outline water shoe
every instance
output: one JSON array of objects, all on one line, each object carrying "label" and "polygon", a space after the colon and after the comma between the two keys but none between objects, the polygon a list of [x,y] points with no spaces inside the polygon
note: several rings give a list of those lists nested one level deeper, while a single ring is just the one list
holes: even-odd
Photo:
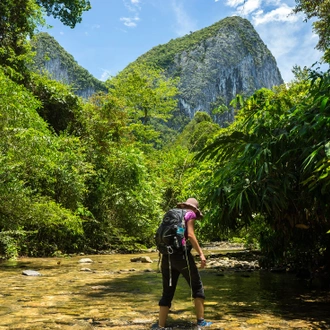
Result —
[{"label": "water shoe", "polygon": [[158,324],[159,323],[156,323],[152,325],[151,329],[154,330],[164,330],[167,328],[163,327],[159,327]]},{"label": "water shoe", "polygon": [[213,322],[208,322],[203,319],[199,320],[198,319],[197,326],[200,327],[206,327],[211,325],[212,323]]}]

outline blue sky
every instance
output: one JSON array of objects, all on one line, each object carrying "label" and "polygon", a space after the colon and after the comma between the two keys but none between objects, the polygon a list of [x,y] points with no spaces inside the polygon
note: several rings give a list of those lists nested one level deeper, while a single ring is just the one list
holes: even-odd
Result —
[{"label": "blue sky", "polygon": [[171,40],[211,25],[216,22],[228,16],[236,15],[246,18],[251,22],[265,44],[275,57],[283,78],[287,82],[293,78],[291,70],[294,65],[305,66],[309,67],[321,58],[322,54],[315,49],[318,39],[317,35],[313,34],[311,22],[304,22],[304,16],[290,14],[295,4],[295,0],[193,0],[90,0],[92,9],[83,14],[82,22],[73,29],[65,26],[58,20],[47,18],[47,23],[53,27],[47,30],[76,61],[98,79],[103,80],[115,75],[138,57],[157,45],[166,43]]}]

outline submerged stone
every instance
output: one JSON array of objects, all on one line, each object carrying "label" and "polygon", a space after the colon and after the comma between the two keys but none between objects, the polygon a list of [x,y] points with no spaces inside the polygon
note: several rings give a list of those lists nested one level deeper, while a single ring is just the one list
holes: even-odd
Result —
[{"label": "submerged stone", "polygon": [[24,270],[22,273],[22,275],[29,276],[41,276],[41,273],[38,272],[33,270]]},{"label": "submerged stone", "polygon": [[89,268],[81,268],[80,271],[88,272],[92,272],[93,271]]},{"label": "submerged stone", "polygon": [[93,263],[92,259],[88,258],[83,258],[79,260],[79,263]]}]

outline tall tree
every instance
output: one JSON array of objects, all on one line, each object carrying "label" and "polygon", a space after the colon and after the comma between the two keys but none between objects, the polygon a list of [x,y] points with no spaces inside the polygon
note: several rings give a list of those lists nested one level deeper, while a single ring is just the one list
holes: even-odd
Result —
[{"label": "tall tree", "polygon": [[174,98],[178,93],[177,85],[179,80],[166,77],[162,69],[144,64],[133,64],[113,78],[107,81],[107,85],[109,89],[109,93],[124,102],[125,111],[127,112],[131,129],[138,140],[144,143],[154,142],[159,134],[154,128],[153,123],[161,121],[166,122],[172,116],[172,112],[176,107],[178,101]]},{"label": "tall tree", "polygon": [[55,18],[59,18],[63,24],[74,28],[76,24],[81,22],[83,12],[91,9],[90,0],[36,0],[37,4],[45,9],[48,16],[52,16]]},{"label": "tall tree", "polygon": [[46,10],[47,15],[52,15],[56,18],[59,18],[63,24],[67,25],[73,28],[76,24],[81,21],[82,12],[91,9],[89,1],[83,0],[62,0],[58,1],[50,0],[2,0],[0,3],[0,65],[6,68],[6,73],[18,80],[22,79],[26,70],[26,62],[28,59],[29,48],[28,37],[32,36],[38,25],[44,24],[42,12],[42,8]]},{"label": "tall tree", "polygon": [[302,12],[306,14],[306,20],[315,18],[316,19],[313,23],[314,30],[319,35],[319,40],[316,48],[324,52],[324,60],[328,63],[330,63],[330,33],[329,24],[330,2],[327,0],[296,0],[296,6],[294,11],[295,13]]}]

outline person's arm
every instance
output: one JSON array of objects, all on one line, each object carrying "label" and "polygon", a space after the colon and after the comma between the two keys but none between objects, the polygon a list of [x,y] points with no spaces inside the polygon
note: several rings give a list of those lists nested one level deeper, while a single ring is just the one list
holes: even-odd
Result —
[{"label": "person's arm", "polygon": [[191,243],[193,247],[199,255],[200,256],[201,264],[201,268],[204,268],[206,264],[206,259],[200,246],[196,236],[195,237],[194,224],[195,220],[194,219],[190,219],[192,220],[187,221],[186,226],[187,226],[187,230],[188,238]]}]

